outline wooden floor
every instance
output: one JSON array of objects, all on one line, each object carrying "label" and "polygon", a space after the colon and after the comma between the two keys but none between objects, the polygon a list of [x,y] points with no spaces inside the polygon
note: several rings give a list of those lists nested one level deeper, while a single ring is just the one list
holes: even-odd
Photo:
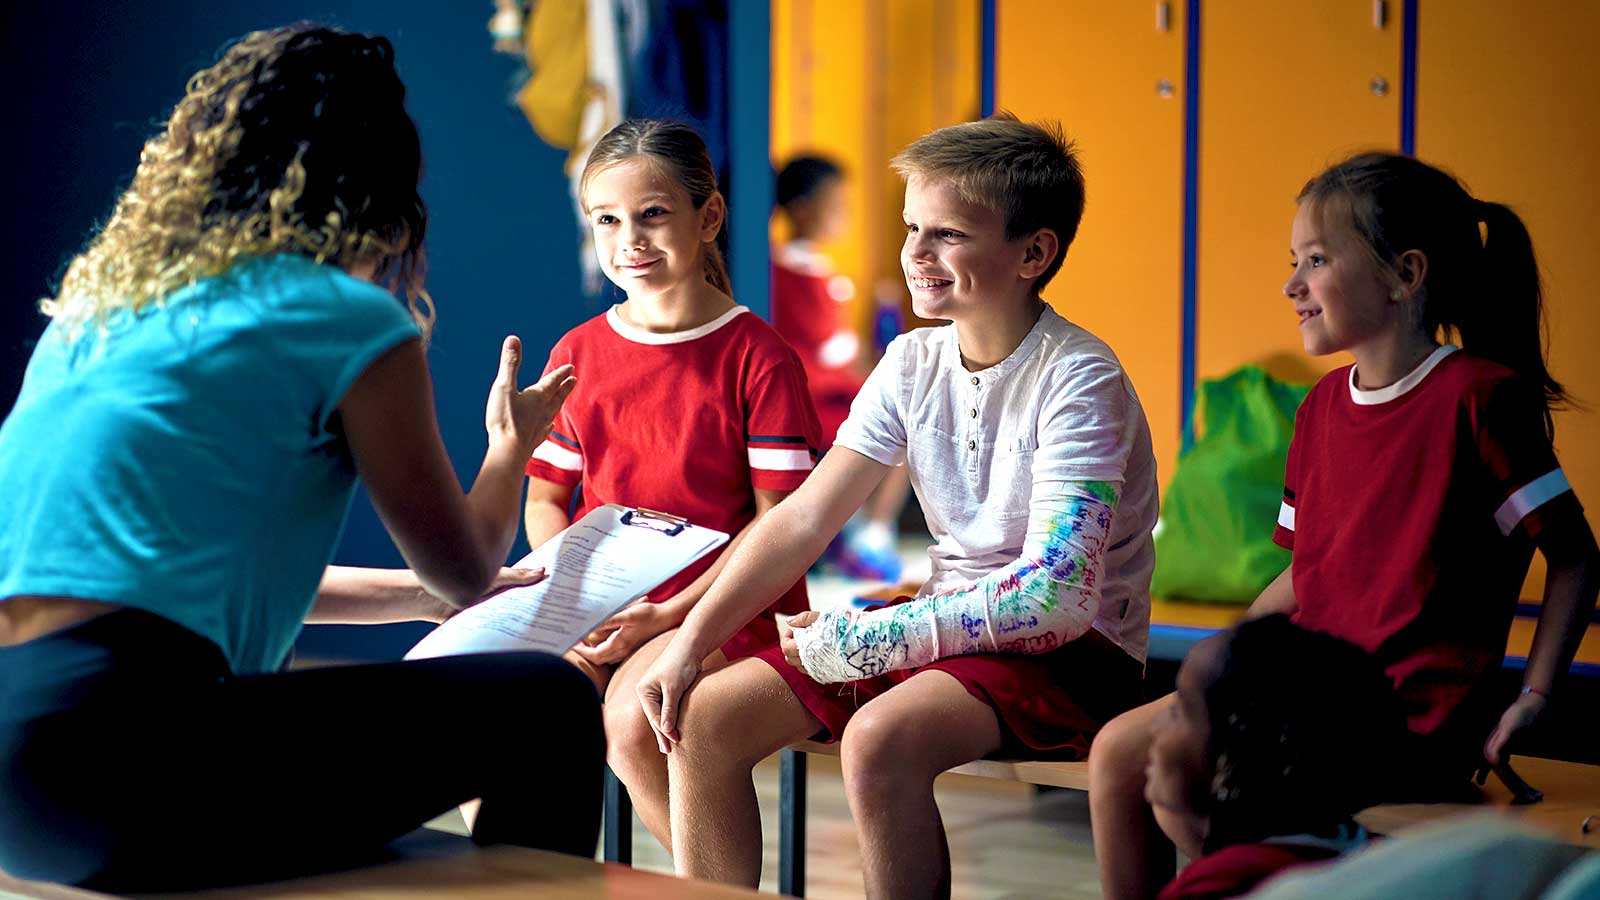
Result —
[{"label": "wooden floor", "polygon": [[[936,792],[949,839],[953,863],[953,896],[965,900],[1033,900],[1044,896],[1061,900],[1098,900],[1100,893],[1089,836],[1087,795],[1073,790],[1036,794],[1032,786],[948,774],[938,781]],[[817,900],[859,900],[863,894],[857,838],[844,798],[837,758],[812,756],[808,767],[808,896]],[[761,889],[776,892],[778,769],[775,758],[757,767],[756,784],[761,804],[766,853]],[[659,844],[635,820],[634,835],[635,866],[670,873],[670,860]],[[464,830],[458,814],[438,821],[436,827]]]}]

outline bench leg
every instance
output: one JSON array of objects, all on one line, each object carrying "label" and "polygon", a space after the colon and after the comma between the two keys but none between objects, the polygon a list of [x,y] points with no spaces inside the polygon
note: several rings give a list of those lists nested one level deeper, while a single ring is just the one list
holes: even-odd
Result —
[{"label": "bench leg", "polygon": [[607,765],[605,772],[604,793],[603,858],[605,862],[614,862],[628,865],[632,864],[632,833],[633,813],[631,801],[626,789]]},{"label": "bench leg", "polygon": [[783,895],[803,898],[805,888],[806,831],[806,754],[792,749],[785,749],[780,752],[780,836],[778,889]]}]

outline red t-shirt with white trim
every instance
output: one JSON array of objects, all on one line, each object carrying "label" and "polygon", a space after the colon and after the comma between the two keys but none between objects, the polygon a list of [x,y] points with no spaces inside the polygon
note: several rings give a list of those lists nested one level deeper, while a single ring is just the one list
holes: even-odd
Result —
[{"label": "red t-shirt with white trim", "polygon": [[1377,390],[1357,390],[1353,366],[1338,369],[1318,381],[1299,409],[1287,463],[1284,500],[1273,540],[1293,551],[1292,576],[1299,624],[1355,642],[1379,658],[1406,703],[1411,731],[1427,735],[1451,722],[1450,734],[1481,742],[1499,714],[1489,690],[1500,666],[1518,597],[1536,542],[1545,531],[1583,515],[1545,434],[1539,389],[1501,365],[1444,346],[1396,384]]},{"label": "red t-shirt with white trim", "polygon": [[1338,850],[1323,846],[1264,842],[1230,846],[1192,861],[1159,893],[1157,900],[1222,900],[1247,895],[1267,881],[1290,869],[1325,863],[1339,856]]},{"label": "red t-shirt with white trim", "polygon": [[[528,476],[581,489],[579,516],[604,503],[643,507],[684,517],[694,524],[734,535],[755,517],[755,488],[789,491],[798,488],[815,464],[819,428],[799,358],[768,324],[741,306],[709,323],[687,331],[660,335],[628,325],[613,309],[571,330],[553,348],[545,372],[569,362],[576,367],[577,383],[556,419],[550,437],[536,449],[526,468]],[[687,586],[714,562],[720,552],[708,555],[648,593],[651,602],[663,602]],[[809,607],[803,578],[768,609],[793,614]]]}]

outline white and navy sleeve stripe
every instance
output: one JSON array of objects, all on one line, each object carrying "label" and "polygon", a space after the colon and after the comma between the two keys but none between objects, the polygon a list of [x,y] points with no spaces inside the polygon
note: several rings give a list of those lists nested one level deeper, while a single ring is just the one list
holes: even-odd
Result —
[{"label": "white and navy sleeve stripe", "polygon": [[817,453],[803,436],[750,435],[747,440],[749,466],[753,470],[781,472],[808,472],[813,468]]},{"label": "white and navy sleeve stripe", "polygon": [[1571,487],[1562,470],[1558,467],[1515,490],[1500,506],[1495,513],[1495,520],[1503,535],[1509,536],[1528,516],[1548,502],[1570,491]]},{"label": "white and navy sleeve stripe", "polygon": [[571,472],[582,472],[581,448],[577,441],[556,432],[552,431],[548,438],[537,447],[533,454],[534,458],[561,470]]},{"label": "white and navy sleeve stripe", "polygon": [[1280,508],[1277,524],[1286,530],[1291,532],[1295,530],[1295,515],[1294,496],[1293,492],[1286,489]]}]

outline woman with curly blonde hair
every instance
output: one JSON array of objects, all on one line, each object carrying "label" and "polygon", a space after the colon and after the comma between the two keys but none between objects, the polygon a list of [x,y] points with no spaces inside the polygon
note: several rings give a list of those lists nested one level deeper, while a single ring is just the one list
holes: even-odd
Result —
[{"label": "woman with curly blonde hair", "polygon": [[[387,39],[303,24],[247,35],[192,79],[163,132],[146,145],[131,185],[42,309],[52,320],[31,359],[20,396],[0,430],[0,806],[0,868],[15,876],[131,891],[182,888],[301,872],[366,854],[451,807],[479,798],[473,837],[590,855],[595,845],[603,741],[594,689],[574,667],[550,655],[510,654],[279,673],[303,621],[440,620],[495,589],[541,575],[499,568],[516,534],[522,467],[574,383],[568,366],[519,391],[520,341],[507,338],[487,403],[488,450],[471,491],[463,493],[439,435],[423,343],[433,313],[424,292],[426,209],[418,193],[420,147]],[[399,572],[328,567],[359,477],[411,570]],[[535,718],[502,713],[538,695],[541,719],[562,722],[563,742],[537,740]]]}]

